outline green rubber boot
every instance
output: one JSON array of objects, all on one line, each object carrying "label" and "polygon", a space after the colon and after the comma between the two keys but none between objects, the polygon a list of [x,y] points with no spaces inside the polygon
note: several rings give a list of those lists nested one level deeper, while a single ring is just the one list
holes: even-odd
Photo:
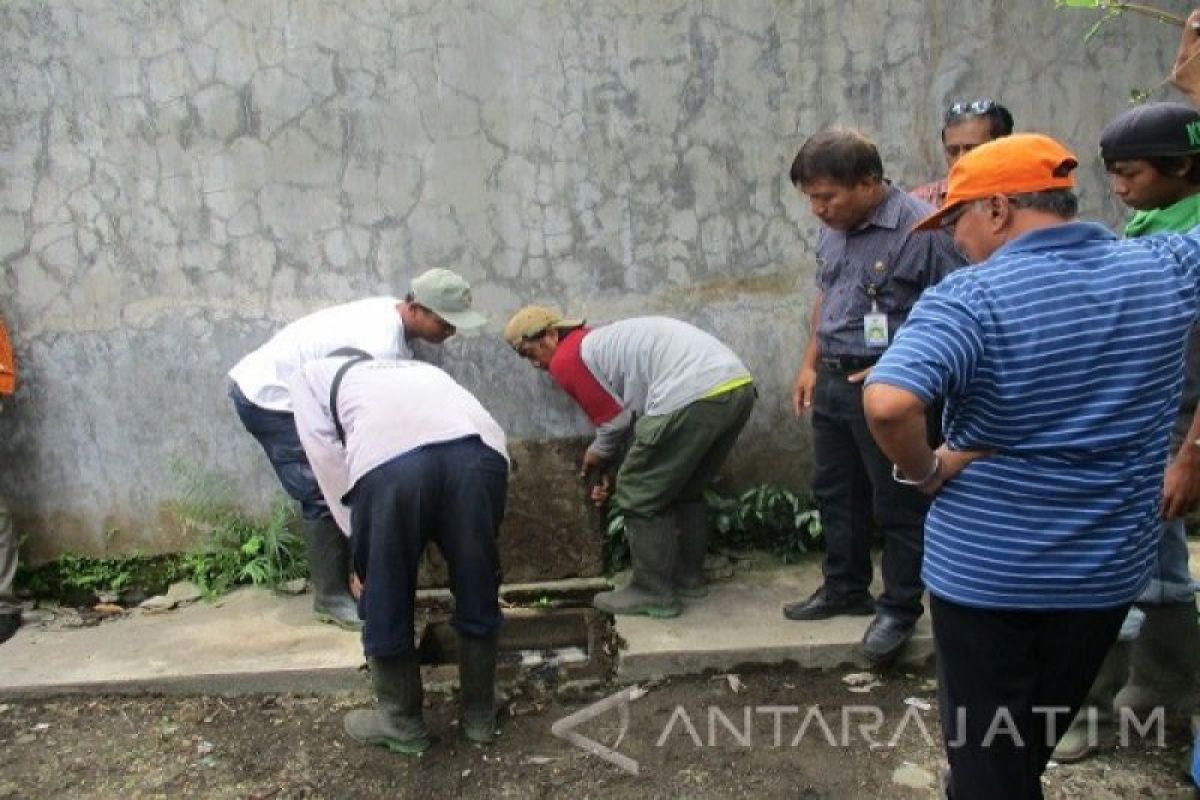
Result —
[{"label": "green rubber boot", "polygon": [[480,744],[489,744],[494,741],[496,734],[496,702],[495,679],[497,652],[497,635],[479,638],[460,634],[458,638],[458,654],[461,695],[461,718],[462,732],[468,740]]},{"label": "green rubber boot", "polygon": [[359,618],[357,604],[349,592],[348,586],[350,571],[349,541],[331,517],[304,521],[304,530],[310,577],[314,592],[313,609],[317,620],[333,624],[347,630],[360,631],[363,623]]},{"label": "green rubber boot", "polygon": [[675,507],[675,515],[679,531],[678,556],[674,574],[674,588],[677,596],[689,599],[704,598],[708,593],[705,577],[704,566],[709,535],[709,522],[706,506],[701,502],[688,502]]},{"label": "green rubber boot", "polygon": [[418,656],[415,650],[397,657],[367,659],[378,702],[378,708],[351,711],[344,717],[344,729],[351,738],[368,745],[384,747],[393,752],[408,755],[419,755],[431,746],[422,718],[423,693]]},{"label": "green rubber boot", "polygon": [[644,615],[657,618],[678,617],[680,608],[673,586],[674,570],[678,545],[678,534],[671,514],[662,514],[650,518],[626,517],[626,529],[632,564],[632,576],[628,585],[621,589],[595,594],[592,606],[602,611],[616,615]]}]

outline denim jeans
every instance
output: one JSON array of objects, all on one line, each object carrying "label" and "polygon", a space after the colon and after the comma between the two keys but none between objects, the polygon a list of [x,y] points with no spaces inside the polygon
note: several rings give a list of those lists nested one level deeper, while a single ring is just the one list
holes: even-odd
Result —
[{"label": "denim jeans", "polygon": [[239,417],[246,429],[261,445],[287,494],[300,503],[304,520],[311,520],[332,517],[300,441],[294,417],[291,413],[260,408],[249,401],[237,385],[231,383],[229,394]]}]

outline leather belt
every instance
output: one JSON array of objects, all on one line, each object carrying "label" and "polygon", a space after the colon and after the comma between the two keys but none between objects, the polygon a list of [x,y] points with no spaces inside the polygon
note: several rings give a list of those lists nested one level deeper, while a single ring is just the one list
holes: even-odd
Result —
[{"label": "leather belt", "polygon": [[880,356],[830,356],[820,358],[820,363],[823,368],[831,371],[849,374],[866,369],[874,365],[878,360]]}]

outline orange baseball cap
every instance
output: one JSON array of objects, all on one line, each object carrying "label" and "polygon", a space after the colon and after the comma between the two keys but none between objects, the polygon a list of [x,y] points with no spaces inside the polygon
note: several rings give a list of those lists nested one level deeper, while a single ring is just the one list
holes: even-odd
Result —
[{"label": "orange baseball cap", "polygon": [[1041,134],[1028,133],[1010,135],[993,140],[969,151],[956,162],[947,179],[947,192],[942,206],[915,226],[914,230],[931,230],[937,228],[945,216],[963,203],[999,194],[1007,195],[1048,190],[1074,188],[1075,182],[1071,174],[1078,165],[1078,160],[1066,147],[1050,137]]}]

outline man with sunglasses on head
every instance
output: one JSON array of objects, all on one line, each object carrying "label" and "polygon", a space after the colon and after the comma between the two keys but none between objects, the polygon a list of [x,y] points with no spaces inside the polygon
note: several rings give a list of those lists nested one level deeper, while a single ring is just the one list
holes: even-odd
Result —
[{"label": "man with sunglasses on head", "polygon": [[[873,664],[884,665],[897,658],[923,611],[921,578],[922,528],[927,502],[920,492],[892,481],[889,462],[870,436],[862,410],[862,380],[885,351],[919,295],[964,262],[946,233],[913,233],[911,228],[933,208],[898,189],[884,179],[882,162],[874,144],[856,131],[834,129],[815,134],[802,146],[791,167],[790,178],[823,226],[817,242],[816,295],[803,362],[795,382],[793,404],[797,417],[811,411],[814,472],[811,486],[820,511],[825,542],[824,583],[809,598],[786,605],[782,614],[793,621],[818,621],[841,615],[874,616],[862,639],[862,652]],[[883,536],[882,568],[883,592],[876,602],[868,591],[873,577],[871,546],[876,523]]]},{"label": "man with sunglasses on head", "polygon": [[[893,464],[895,478],[934,498],[925,524],[924,578],[930,594],[943,732],[950,766],[948,797],[980,800],[1043,797],[1040,778],[1058,738],[1079,708],[1127,612],[1150,580],[1160,536],[1163,483],[1171,425],[1179,405],[1185,342],[1200,307],[1200,236],[1168,235],[1120,240],[1102,225],[1077,221],[1073,173],[1079,162],[1063,145],[1042,134],[1015,134],[983,145],[962,157],[950,172],[946,202],[917,228],[946,228],[975,267],[958,271],[923,295],[868,379],[863,401],[872,433]],[[926,408],[944,400],[943,445],[931,450],[926,433]]]},{"label": "man with sunglasses on head", "polygon": [[[580,405],[598,431],[583,457],[581,478],[597,473],[601,481],[592,490],[592,499],[601,505],[610,495],[610,469],[620,460],[613,500],[624,515],[633,576],[623,589],[595,594],[593,606],[608,613],[668,618],[680,614],[679,597],[695,598],[707,595],[703,569],[709,526],[703,494],[716,477],[750,415],[757,395],[751,375],[738,357],[715,337],[685,322],[665,317],[631,318],[592,328],[544,306],[524,307],[509,320],[503,335],[518,354],[544,371]],[[624,459],[618,457],[628,438]]]},{"label": "man with sunglasses on head", "polygon": [[[1008,109],[990,99],[982,98],[971,101],[953,103],[946,111],[941,132],[941,140],[948,168],[952,168],[961,156],[982,144],[1012,133],[1015,121]],[[943,178],[911,190],[913,196],[936,207],[944,201],[947,181]]]},{"label": "man with sunglasses on head", "polygon": [[298,436],[287,383],[292,374],[302,366],[340,350],[355,350],[382,359],[412,359],[411,341],[418,339],[438,345],[460,330],[478,327],[487,320],[471,309],[470,286],[460,275],[446,269],[432,269],[412,279],[411,290],[403,300],[386,296],[364,299],[324,309],[292,322],[229,370],[230,396],[241,422],[264,449],[285,491],[301,504],[308,563],[314,591],[314,614],[318,620],[354,630],[361,628],[356,604],[349,592],[350,558],[348,543],[330,514]]}]

